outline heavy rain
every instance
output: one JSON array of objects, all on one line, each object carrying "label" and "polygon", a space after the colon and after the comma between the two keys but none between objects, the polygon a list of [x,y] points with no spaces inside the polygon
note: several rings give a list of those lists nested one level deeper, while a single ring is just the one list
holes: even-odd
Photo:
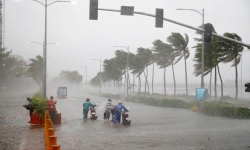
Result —
[{"label": "heavy rain", "polygon": [[91,149],[95,150],[112,149],[127,149],[136,150],[140,149],[179,150],[250,150],[250,144],[250,41],[248,30],[250,23],[249,11],[250,2],[246,0],[239,1],[229,0],[218,1],[214,0],[178,0],[174,1],[164,0],[147,1],[137,0],[111,0],[107,1],[96,0],[0,0],[0,92],[0,150],[40,150],[49,149],[76,150]]}]

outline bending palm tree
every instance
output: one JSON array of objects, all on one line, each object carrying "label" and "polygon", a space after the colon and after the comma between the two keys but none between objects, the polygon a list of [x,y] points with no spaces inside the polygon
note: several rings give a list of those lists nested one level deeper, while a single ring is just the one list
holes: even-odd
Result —
[{"label": "bending palm tree", "polygon": [[186,90],[186,94],[188,97],[188,84],[187,71],[186,60],[189,58],[190,54],[187,46],[189,41],[188,35],[186,34],[185,33],[185,38],[179,33],[173,33],[172,31],[172,35],[170,35],[167,39],[168,42],[172,44],[176,51],[178,53],[182,52],[183,54],[178,57],[174,64],[178,63],[184,56],[185,70],[185,78]]}]

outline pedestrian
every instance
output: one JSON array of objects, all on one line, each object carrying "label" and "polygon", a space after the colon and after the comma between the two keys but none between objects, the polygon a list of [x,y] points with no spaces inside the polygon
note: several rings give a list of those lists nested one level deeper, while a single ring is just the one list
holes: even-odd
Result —
[{"label": "pedestrian", "polygon": [[53,96],[52,95],[48,101],[47,99],[48,108],[51,119],[54,125],[55,123],[56,125],[56,105],[55,104],[57,103],[56,99],[55,101]]},{"label": "pedestrian", "polygon": [[[111,108],[115,106],[112,104],[112,100],[110,99],[108,99],[108,103],[107,101],[104,113],[104,120],[107,120],[105,119],[109,120],[111,111]],[[113,116],[112,115],[112,117],[113,117]]]},{"label": "pedestrian", "polygon": [[85,102],[83,104],[83,119],[87,119],[88,117],[88,113],[90,105],[91,107],[95,107],[98,105],[92,104],[91,105],[90,100],[88,97]]},{"label": "pedestrian", "polygon": [[123,105],[121,100],[120,99],[117,105],[116,105],[114,109],[115,109],[114,112],[114,124],[115,126],[118,121],[118,125],[120,123],[121,113],[122,109],[126,112],[128,112],[128,109]]},{"label": "pedestrian", "polygon": [[35,108],[31,105],[32,99],[28,97],[27,96],[27,101],[30,102],[26,105],[23,105],[23,107],[25,107],[28,111],[29,109],[30,121],[27,123],[31,123],[31,119],[34,109]]}]

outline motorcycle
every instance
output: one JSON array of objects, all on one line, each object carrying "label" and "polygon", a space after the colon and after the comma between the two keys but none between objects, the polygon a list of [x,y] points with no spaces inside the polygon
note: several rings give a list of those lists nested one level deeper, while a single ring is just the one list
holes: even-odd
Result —
[{"label": "motorcycle", "polygon": [[90,119],[94,119],[94,120],[98,118],[98,116],[96,114],[95,108],[90,106],[90,108],[89,106],[91,116]]},{"label": "motorcycle", "polygon": [[125,125],[130,125],[131,121],[131,119],[129,117],[128,112],[122,111],[122,123]]}]

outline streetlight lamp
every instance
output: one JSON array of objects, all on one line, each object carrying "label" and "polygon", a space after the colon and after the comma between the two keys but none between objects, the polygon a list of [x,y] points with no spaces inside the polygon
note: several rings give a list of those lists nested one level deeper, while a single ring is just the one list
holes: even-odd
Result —
[{"label": "streetlight lamp", "polygon": [[87,66],[79,66],[81,67],[85,67],[86,71],[86,90],[87,88]]},{"label": "streetlight lamp", "polygon": [[[46,98],[46,73],[47,75],[46,71],[46,67],[44,66],[44,62],[47,62],[47,57],[45,58],[44,54],[43,57],[43,80],[44,78],[42,86],[43,88],[42,92],[44,97]],[[34,44],[38,44],[42,46],[43,46],[43,55],[45,50],[45,45],[46,45],[44,41],[43,43],[37,42],[28,42],[26,43]],[[49,44],[54,44],[59,45],[59,43],[46,43]]]},{"label": "streetlight lamp", "polygon": [[[201,88],[204,88],[204,32],[202,32],[202,57],[201,64],[202,68],[201,73]],[[204,9],[202,9],[202,14],[200,11],[193,9],[185,9],[179,8],[176,10],[187,10],[194,11],[198,13],[202,16],[202,28],[204,31]]]},{"label": "streetlight lamp", "polygon": [[[47,7],[55,3],[60,2],[71,2],[72,4],[76,4],[77,2],[76,0],[64,1],[59,0],[55,1],[54,1],[50,3],[46,2],[49,0],[44,0],[44,3],[43,3],[38,0],[31,0],[34,1],[44,6],[45,8],[45,31],[44,44],[43,59],[43,67],[44,65],[43,70],[43,97],[46,98],[46,72],[47,60],[46,62],[47,58],[46,59],[47,55],[47,43],[48,45],[47,40]],[[19,0],[14,0],[17,1],[21,1]]]},{"label": "streetlight lamp", "polygon": [[126,69],[127,75],[127,97],[128,95],[128,80],[129,72],[128,74],[129,60],[129,46],[126,47],[122,46],[113,46],[116,47],[121,47],[126,49],[127,51],[127,65]]},{"label": "streetlight lamp", "polygon": [[91,60],[96,60],[100,62],[100,94],[101,92],[101,86],[102,80],[101,67],[101,59],[93,59]]}]

